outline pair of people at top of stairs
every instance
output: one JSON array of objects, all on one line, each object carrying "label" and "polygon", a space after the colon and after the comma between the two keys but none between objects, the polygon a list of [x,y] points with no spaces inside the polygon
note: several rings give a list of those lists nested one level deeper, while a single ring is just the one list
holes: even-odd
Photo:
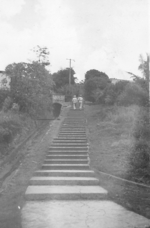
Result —
[{"label": "pair of people at top of stairs", "polygon": [[77,109],[77,105],[79,108],[79,109],[83,109],[83,97],[81,95],[77,98],[75,94],[72,99],[73,109]]}]

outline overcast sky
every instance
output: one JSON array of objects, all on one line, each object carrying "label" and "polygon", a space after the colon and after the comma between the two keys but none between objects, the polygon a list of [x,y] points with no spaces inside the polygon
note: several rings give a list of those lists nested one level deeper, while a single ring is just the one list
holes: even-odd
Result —
[{"label": "overcast sky", "polygon": [[26,61],[33,58],[32,54],[30,50],[37,45],[48,47],[50,52],[50,61],[51,65],[50,69],[52,73],[62,68],[69,67],[69,62],[65,59],[72,58],[75,60],[72,64],[79,80],[84,78],[85,71],[92,69],[96,69],[107,73],[110,78],[129,78],[125,71],[130,71],[139,75],[138,67],[139,63],[139,55],[149,52],[148,45],[148,36],[149,30],[148,13],[150,8],[148,4],[149,0],[0,0],[0,70],[4,70],[7,65],[14,62]]}]

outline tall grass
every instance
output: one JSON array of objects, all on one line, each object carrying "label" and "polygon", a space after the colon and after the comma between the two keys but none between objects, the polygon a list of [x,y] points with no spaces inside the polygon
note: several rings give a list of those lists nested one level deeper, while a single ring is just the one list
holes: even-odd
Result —
[{"label": "tall grass", "polygon": [[[111,109],[109,108],[104,111],[106,111],[105,120],[106,121],[114,125],[114,124],[122,126],[122,130],[120,129],[119,133],[123,132],[124,134],[129,132],[128,137],[130,137],[131,142],[131,146],[129,154],[130,154],[129,159],[129,168],[130,166],[129,174],[130,178],[135,179],[137,181],[141,180],[145,182],[146,181],[150,182],[150,127],[149,112],[148,108],[134,105],[127,107],[115,107],[115,106]],[[115,131],[113,131],[113,134],[115,134]]]},{"label": "tall grass", "polygon": [[126,122],[133,123],[135,120],[138,113],[140,109],[138,106],[134,105],[127,107],[122,106],[118,107],[119,106],[114,106],[112,110],[110,112],[108,108],[107,118],[106,116],[106,118],[112,122],[115,123],[122,123]]},{"label": "tall grass", "polygon": [[133,144],[132,152],[130,157],[131,171],[131,175],[135,176],[137,179],[141,179],[142,178],[145,182],[145,180],[149,182],[150,182],[150,127],[149,116],[149,112],[148,108],[141,107],[138,117],[135,123],[133,131],[134,141],[134,146]]},{"label": "tall grass", "polygon": [[19,142],[21,140],[33,129],[35,128],[35,125],[33,120],[28,116],[24,114],[15,113],[11,111],[6,112],[2,111],[0,113],[0,157],[2,157],[11,152],[11,149],[15,147]]}]

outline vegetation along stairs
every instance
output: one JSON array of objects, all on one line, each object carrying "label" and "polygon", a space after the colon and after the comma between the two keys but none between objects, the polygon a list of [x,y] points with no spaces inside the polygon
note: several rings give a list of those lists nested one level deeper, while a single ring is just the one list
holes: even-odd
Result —
[{"label": "vegetation along stairs", "polygon": [[146,227],[150,221],[132,212],[127,211],[126,209],[108,199],[107,191],[99,185],[99,181],[95,176],[94,171],[91,170],[89,166],[89,158],[88,154],[89,148],[88,142],[86,136],[86,121],[83,110],[69,110],[68,115],[63,122],[57,137],[56,137],[48,150],[47,154],[41,169],[36,171],[30,181],[25,194],[26,201],[25,205],[22,209],[22,228],[43,228],[41,227],[50,228],[74,228],[78,227],[83,228],[121,228],[119,227],[130,228],[138,227],[141,228]]}]

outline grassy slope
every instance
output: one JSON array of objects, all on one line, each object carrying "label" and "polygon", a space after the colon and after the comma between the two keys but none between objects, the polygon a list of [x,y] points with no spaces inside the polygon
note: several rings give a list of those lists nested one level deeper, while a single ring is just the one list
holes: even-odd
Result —
[{"label": "grassy slope", "polygon": [[90,148],[90,152],[91,166],[101,171],[125,178],[127,178],[130,172],[130,159],[132,148],[134,142],[133,135],[133,130],[137,116],[139,111],[139,107],[135,106],[125,107],[111,107],[89,106],[85,106],[85,112],[88,120],[89,136]]},{"label": "grassy slope", "polygon": [[9,111],[5,113],[2,110],[0,113],[0,159],[1,161],[14,149],[30,135],[40,124],[41,126],[42,121],[36,121],[36,122],[33,120],[28,116],[24,114],[16,113]]},{"label": "grassy slope", "polygon": [[[132,146],[134,142],[133,137],[133,128],[136,122],[136,119],[138,115],[139,108],[135,106],[128,107],[112,107],[104,108],[97,106],[91,105],[93,106],[85,106],[85,113],[87,117],[88,121],[88,127],[89,131],[88,135],[90,144],[90,158],[91,166],[98,170],[115,175],[120,177],[127,178],[138,181],[135,174],[130,175],[130,156],[132,156]],[[133,211],[150,219],[150,189],[135,185],[130,184],[112,177],[96,172],[96,176],[100,181],[101,186],[108,190],[109,196],[111,200],[121,205],[129,210]]]}]

